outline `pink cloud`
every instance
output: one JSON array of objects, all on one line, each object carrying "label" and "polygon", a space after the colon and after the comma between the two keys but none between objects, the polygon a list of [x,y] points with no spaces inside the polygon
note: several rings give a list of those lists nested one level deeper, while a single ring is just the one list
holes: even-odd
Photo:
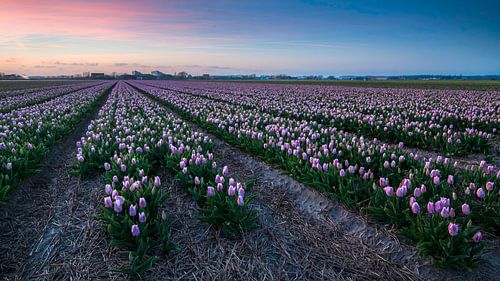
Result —
[{"label": "pink cloud", "polygon": [[157,9],[143,1],[96,2],[92,1],[73,2],[58,0],[51,0],[47,1],[0,1],[0,26],[2,26],[2,37],[17,37],[30,34],[37,34],[79,37],[88,37],[94,39],[130,39],[153,35],[159,31],[170,31],[175,32],[193,30],[203,27],[203,23],[186,21],[186,19],[193,17],[195,14],[191,12],[165,8]]}]

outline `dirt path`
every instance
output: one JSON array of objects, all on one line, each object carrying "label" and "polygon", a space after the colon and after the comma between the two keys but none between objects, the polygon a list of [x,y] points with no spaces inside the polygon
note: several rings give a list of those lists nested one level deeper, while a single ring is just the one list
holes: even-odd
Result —
[{"label": "dirt path", "polygon": [[42,163],[39,172],[25,180],[11,193],[7,202],[0,210],[0,253],[0,280],[11,280],[56,279],[55,276],[46,276],[53,268],[47,269],[46,265],[62,249],[73,246],[66,243],[68,235],[76,235],[70,230],[80,227],[76,222],[88,209],[89,197],[82,195],[97,188],[100,180],[94,179],[89,181],[84,185],[75,177],[68,175],[69,166],[75,161],[75,143],[84,134],[88,124],[97,114],[98,110],[105,101],[105,96],[99,105],[89,117],[77,124],[73,132],[62,139],[53,147]]}]

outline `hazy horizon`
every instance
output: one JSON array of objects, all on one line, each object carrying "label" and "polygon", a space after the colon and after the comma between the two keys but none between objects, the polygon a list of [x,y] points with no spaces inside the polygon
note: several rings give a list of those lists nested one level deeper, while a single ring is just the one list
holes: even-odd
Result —
[{"label": "hazy horizon", "polygon": [[184,71],[197,75],[207,73],[216,75],[235,74],[344,75],[412,75],[428,74],[449,75],[484,75],[500,73],[500,22],[497,17],[500,12],[500,5],[494,1],[441,1],[437,3],[403,3],[399,1],[339,1],[254,1],[247,3],[236,1],[141,1],[109,1],[105,2],[48,0],[50,1],[1,1],[0,24],[3,28],[0,38],[0,72],[39,75],[80,74],[84,72],[127,73],[136,70],[146,73],[157,70],[169,73]]}]

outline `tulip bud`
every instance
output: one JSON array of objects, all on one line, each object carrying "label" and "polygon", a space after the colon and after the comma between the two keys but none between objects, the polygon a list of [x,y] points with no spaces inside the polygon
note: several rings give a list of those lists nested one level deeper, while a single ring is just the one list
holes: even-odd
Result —
[{"label": "tulip bud", "polygon": [[239,195],[241,196],[238,196],[237,202],[238,206],[243,206],[244,204],[244,200],[243,196]]},{"label": "tulip bud", "polygon": [[106,208],[108,208],[112,206],[113,205],[111,197],[107,196],[109,197],[105,197],[104,200],[104,204]]},{"label": "tulip bud", "polygon": [[138,237],[140,234],[140,230],[138,225],[132,225],[131,229],[131,233],[133,237]]},{"label": "tulip bud", "polygon": [[341,177],[345,177],[346,175],[346,173],[344,169],[341,169],[340,171],[340,175]]},{"label": "tulip bud", "polygon": [[447,182],[449,185],[453,185],[454,181],[454,176],[452,175],[448,175]]},{"label": "tulip bud", "polygon": [[208,186],[207,189],[207,195],[211,197],[215,195],[215,191],[213,186]]},{"label": "tulip bud", "polygon": [[429,214],[433,214],[435,211],[434,207],[434,203],[431,201],[430,200],[427,204],[427,210]]},{"label": "tulip bud", "polygon": [[105,193],[109,195],[110,194],[112,193],[112,188],[110,184],[106,184],[105,187]]},{"label": "tulip bud", "polygon": [[477,243],[479,243],[482,239],[482,234],[479,230],[478,232],[476,232],[472,238],[473,241]]},{"label": "tulip bud", "polygon": [[439,176],[435,176],[433,179],[433,183],[436,185],[439,185],[440,183],[440,177]]},{"label": "tulip bud", "polygon": [[146,201],[147,200],[143,197],[142,196],[139,200],[139,205],[141,208],[145,208],[147,204]]},{"label": "tulip bud", "polygon": [[443,218],[448,218],[450,216],[449,209],[448,207],[443,207],[440,213]]},{"label": "tulip bud", "polygon": [[235,187],[231,185],[228,189],[228,195],[231,197],[235,195]]},{"label": "tulip bud", "polygon": [[450,222],[450,224],[448,226],[448,231],[451,236],[456,236],[458,233],[459,232],[458,225]]},{"label": "tulip bud", "polygon": [[136,214],[137,213],[137,209],[136,205],[131,205],[129,208],[129,215],[132,217],[134,217]]},{"label": "tulip bud", "polygon": [[144,223],[146,220],[146,214],[143,212],[142,211],[139,215],[139,221],[140,223]]},{"label": "tulip bud", "polygon": [[468,204],[464,203],[461,208],[462,209],[462,213],[465,215],[469,215],[470,213],[470,208]]},{"label": "tulip bud", "polygon": [[411,209],[413,213],[413,214],[417,214],[420,213],[420,207],[418,203],[416,202],[414,202],[411,207]]},{"label": "tulip bud", "polygon": [[486,195],[483,189],[484,188],[479,188],[476,193],[477,197],[481,199],[483,199]]},{"label": "tulip bud", "polygon": [[387,196],[389,197],[393,196],[394,192],[393,187],[389,186],[385,187],[383,189]]},{"label": "tulip bud", "polygon": [[122,210],[122,201],[120,200],[115,200],[114,205],[114,210],[116,213],[120,213]]}]

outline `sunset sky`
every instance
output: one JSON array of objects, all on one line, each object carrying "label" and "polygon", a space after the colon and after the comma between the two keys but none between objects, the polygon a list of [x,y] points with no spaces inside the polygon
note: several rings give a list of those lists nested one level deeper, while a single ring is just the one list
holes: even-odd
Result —
[{"label": "sunset sky", "polygon": [[0,72],[33,75],[74,74],[85,72],[129,72],[137,70],[147,73],[157,69],[167,73],[186,71],[195,74],[209,73],[214,74],[291,74],[356,75],[425,74],[500,74],[500,3],[496,1],[251,1],[126,1],[49,1],[0,1]]}]

